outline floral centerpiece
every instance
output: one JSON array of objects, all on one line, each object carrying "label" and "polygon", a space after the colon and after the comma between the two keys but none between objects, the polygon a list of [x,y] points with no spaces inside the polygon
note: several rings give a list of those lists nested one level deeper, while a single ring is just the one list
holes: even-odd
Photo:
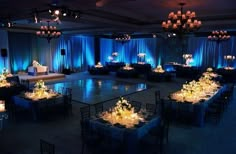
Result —
[{"label": "floral centerpiece", "polygon": [[208,78],[210,79],[215,78],[219,76],[217,73],[213,72],[213,69],[209,67],[208,69],[207,67],[207,71],[203,73],[203,77]]},{"label": "floral centerpiece", "polygon": [[2,72],[2,76],[3,75],[6,77],[11,77],[13,75],[7,70],[9,69],[3,68]]},{"label": "floral centerpiece", "polygon": [[40,80],[36,82],[34,86],[33,93],[29,92],[26,92],[25,95],[28,99],[29,98],[35,100],[47,98],[50,98],[57,95],[57,93],[56,93],[51,90],[48,93],[48,89],[43,80]]},{"label": "floral centerpiece", "polygon": [[209,99],[209,97],[210,97],[215,94],[215,93],[218,89],[220,87],[219,83],[218,83],[213,80],[211,76],[203,76],[197,81],[194,80],[188,83],[184,84],[183,83],[183,87],[180,91],[174,92],[176,93],[171,94],[171,99],[172,99],[179,102],[184,102],[197,103],[203,100]]},{"label": "floral centerpiece", "polygon": [[117,123],[126,127],[127,128],[131,128],[133,127],[140,122],[144,121],[144,119],[142,115],[138,113],[135,113],[134,109],[129,102],[125,99],[121,97],[116,104],[116,106],[109,111],[104,111],[106,112],[101,113],[100,117],[104,120],[109,122],[112,124],[117,124]]},{"label": "floral centerpiece", "polygon": [[2,71],[4,73],[0,74],[0,87],[9,87],[10,85],[11,84],[7,82],[7,80],[5,79],[11,75],[8,76],[8,71],[7,73]]},{"label": "floral centerpiece", "polygon": [[132,67],[128,64],[127,64],[123,67],[121,68],[124,70],[133,70],[135,68]]},{"label": "floral centerpiece", "polygon": [[47,89],[47,85],[46,87],[45,84],[43,80],[40,80],[36,82],[34,86],[33,92],[35,95],[36,96],[40,97],[44,95]]},{"label": "floral centerpiece", "polygon": [[95,64],[95,68],[102,68],[104,66],[100,63],[102,62],[98,62],[96,66]]},{"label": "floral centerpiece", "polygon": [[38,61],[34,60],[33,60],[32,64],[34,67],[38,66],[42,66],[41,65]]},{"label": "floral centerpiece", "polygon": [[166,71],[163,70],[161,65],[159,65],[152,71],[159,73],[164,73]]}]

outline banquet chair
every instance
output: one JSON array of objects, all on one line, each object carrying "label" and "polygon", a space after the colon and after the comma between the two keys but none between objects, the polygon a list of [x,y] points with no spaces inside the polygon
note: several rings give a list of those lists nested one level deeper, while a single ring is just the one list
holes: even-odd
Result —
[{"label": "banquet chair", "polygon": [[160,94],[160,90],[156,90],[155,93],[155,101],[156,103],[160,102],[161,98]]},{"label": "banquet chair", "polygon": [[40,139],[40,154],[55,154],[55,145],[48,142],[42,139]]},{"label": "banquet chair", "polygon": [[69,114],[70,112],[71,116],[73,114],[72,111],[72,88],[66,88],[65,93],[63,96],[64,100],[64,112],[65,114]]},{"label": "banquet chair", "polygon": [[23,85],[23,86],[26,91],[30,90],[30,81],[26,79],[25,80],[21,80],[21,85]]},{"label": "banquet chair", "polygon": [[154,104],[146,103],[146,110],[149,114],[154,115],[156,114],[156,104]]},{"label": "banquet chair", "polygon": [[101,113],[103,112],[103,103],[98,103],[94,105],[95,109],[95,115],[97,116]]},{"label": "banquet chair", "polygon": [[135,112],[139,112],[142,106],[142,102],[131,100],[133,101],[130,101],[131,106],[134,107]]},{"label": "banquet chair", "polygon": [[85,152],[86,148],[87,147],[91,147],[87,149],[93,150],[92,151],[97,149],[97,147],[101,141],[100,135],[99,137],[96,133],[94,133],[90,127],[89,121],[90,119],[91,114],[90,113],[90,107],[89,105],[80,108],[81,118],[80,122],[81,128],[81,136],[82,144],[81,153],[83,154]]},{"label": "banquet chair", "polygon": [[220,119],[222,115],[224,109],[224,105],[225,101],[223,99],[219,100],[221,99],[216,99],[218,100],[214,100],[211,104],[210,103],[207,109],[206,108],[206,112],[205,117],[206,121],[210,121],[210,120],[214,122],[216,123],[214,124],[218,124],[220,121]]},{"label": "banquet chair", "polygon": [[81,120],[83,122],[90,120],[91,116],[90,111],[90,106],[88,105],[80,108]]}]

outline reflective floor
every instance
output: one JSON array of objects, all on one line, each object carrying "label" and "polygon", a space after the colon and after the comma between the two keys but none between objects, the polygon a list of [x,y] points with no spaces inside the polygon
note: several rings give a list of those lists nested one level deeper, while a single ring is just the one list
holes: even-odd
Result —
[{"label": "reflective floor", "polygon": [[60,92],[61,87],[68,87],[72,88],[72,100],[83,103],[89,104],[93,104],[101,102],[115,98],[126,95],[130,94],[150,88],[151,87],[144,83],[132,83],[120,81],[102,79],[98,79],[94,78],[96,79],[86,79],[74,81],[58,83],[48,85],[48,87],[54,89],[54,90]]}]

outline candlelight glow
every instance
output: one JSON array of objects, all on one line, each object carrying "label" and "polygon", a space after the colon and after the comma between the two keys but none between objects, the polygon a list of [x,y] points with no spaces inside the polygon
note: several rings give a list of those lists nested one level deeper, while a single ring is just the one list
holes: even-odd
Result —
[{"label": "candlelight glow", "polygon": [[166,71],[163,70],[161,65],[157,66],[153,71],[159,73],[164,73]]},{"label": "candlelight glow", "polygon": [[5,112],[5,101],[0,100],[0,112]]},{"label": "candlelight glow", "polygon": [[98,62],[96,66],[95,64],[95,68],[102,68],[104,66],[100,63],[102,62]]},{"label": "candlelight glow", "polygon": [[205,74],[197,81],[194,80],[188,83],[189,84],[184,84],[182,89],[172,94],[171,95],[171,99],[176,100],[174,101],[182,102],[197,103],[201,101],[202,100],[207,100],[217,92],[220,86],[219,83],[216,82],[212,80],[212,78],[211,74],[207,73],[203,73]]},{"label": "candlelight glow", "polygon": [[44,80],[39,80],[38,83],[37,81],[34,87],[33,92],[26,92],[25,95],[26,98],[29,98],[33,100],[45,99],[45,98],[47,99],[53,97],[57,95],[57,93],[56,93],[51,90],[48,93],[47,89],[47,85],[46,87],[43,81]]},{"label": "candlelight glow", "polygon": [[7,82],[6,77],[5,75],[1,74],[0,77],[0,87],[10,87],[10,83]]},{"label": "candlelight glow", "polygon": [[102,112],[100,115],[100,117],[106,121],[110,122],[111,124],[115,124],[117,123],[123,125],[127,128],[131,128],[138,124],[140,123],[138,122],[143,122],[144,120],[143,115],[138,113],[136,113],[135,114],[134,109],[128,101],[123,98],[121,98],[117,103],[115,107],[109,111]]},{"label": "candlelight glow", "polygon": [[124,70],[133,70],[135,68],[132,67],[128,64],[127,64],[123,67],[121,68]]}]

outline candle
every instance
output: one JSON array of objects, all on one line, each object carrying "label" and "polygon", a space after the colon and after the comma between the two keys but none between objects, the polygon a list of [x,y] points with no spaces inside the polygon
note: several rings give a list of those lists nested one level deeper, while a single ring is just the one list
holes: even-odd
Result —
[{"label": "candle", "polygon": [[0,112],[5,112],[5,102],[1,100],[0,103]]}]

